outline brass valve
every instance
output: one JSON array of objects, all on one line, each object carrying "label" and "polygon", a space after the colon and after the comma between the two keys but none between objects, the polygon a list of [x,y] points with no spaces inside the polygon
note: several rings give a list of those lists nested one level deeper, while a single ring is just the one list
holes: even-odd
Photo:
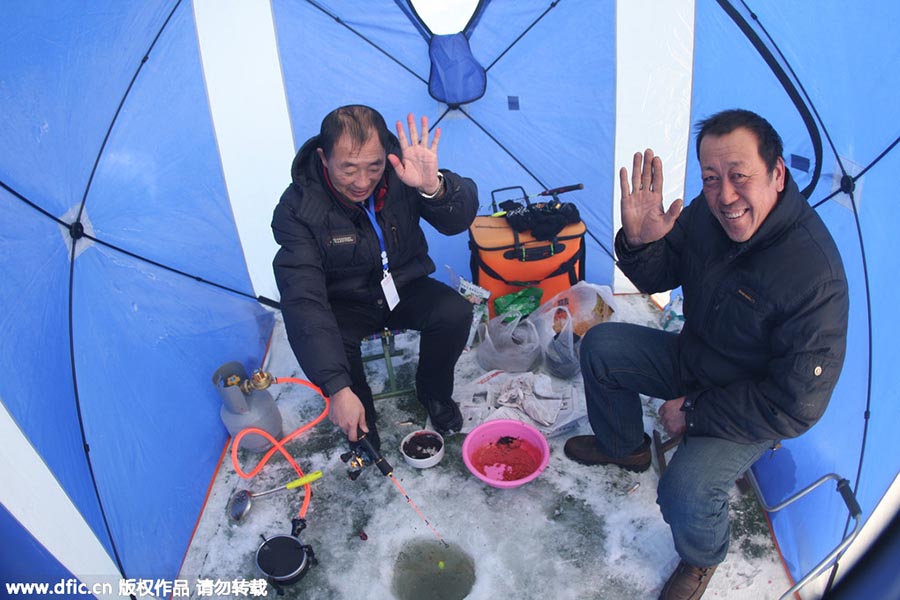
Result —
[{"label": "brass valve", "polygon": [[240,384],[241,389],[245,394],[249,394],[256,390],[264,390],[270,387],[276,381],[274,377],[271,373],[258,369],[253,372],[249,379],[243,380]]}]

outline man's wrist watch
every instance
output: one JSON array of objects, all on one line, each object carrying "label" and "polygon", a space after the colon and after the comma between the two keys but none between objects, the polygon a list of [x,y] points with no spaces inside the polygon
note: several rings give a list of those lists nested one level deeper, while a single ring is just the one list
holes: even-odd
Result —
[{"label": "man's wrist watch", "polygon": [[686,396],[684,400],[680,410],[683,412],[690,412],[694,410],[694,402],[693,398]]},{"label": "man's wrist watch", "polygon": [[442,173],[438,170],[437,176],[439,183],[437,189],[433,193],[429,194],[425,193],[421,189],[417,190],[420,195],[421,196],[427,199],[434,199],[440,195],[444,188],[444,177]]}]

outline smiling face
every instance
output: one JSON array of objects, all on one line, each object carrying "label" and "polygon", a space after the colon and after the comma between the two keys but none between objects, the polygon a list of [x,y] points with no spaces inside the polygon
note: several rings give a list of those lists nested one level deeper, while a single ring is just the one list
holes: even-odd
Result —
[{"label": "smiling face", "polygon": [[361,145],[357,143],[348,135],[342,135],[334,145],[330,157],[326,157],[322,149],[318,147],[317,151],[328,172],[333,188],[352,202],[362,203],[371,196],[382,177],[386,164],[386,152],[374,130],[372,130],[366,141]]},{"label": "smiling face", "polygon": [[710,209],[730,239],[736,242],[745,242],[755,234],[775,206],[780,192],[785,188],[785,166],[782,158],[778,158],[772,172],[768,171],[765,163],[759,154],[757,137],[747,128],[738,128],[727,134],[719,136],[707,135],[700,142],[699,155],[703,184],[703,191]]}]

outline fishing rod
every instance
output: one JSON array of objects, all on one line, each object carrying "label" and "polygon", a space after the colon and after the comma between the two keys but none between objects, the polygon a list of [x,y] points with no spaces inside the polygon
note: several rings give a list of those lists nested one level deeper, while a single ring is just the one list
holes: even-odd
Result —
[{"label": "fishing rod", "polygon": [[506,201],[514,201],[523,200],[529,206],[531,198],[544,197],[551,197],[555,198],[561,194],[584,189],[584,183],[578,183],[545,190],[535,194],[527,195],[522,186],[513,186],[496,189],[491,191],[492,201],[492,207],[495,214],[498,213],[498,205],[496,199],[496,193],[512,190],[520,190],[522,195],[517,197],[510,198]]}]

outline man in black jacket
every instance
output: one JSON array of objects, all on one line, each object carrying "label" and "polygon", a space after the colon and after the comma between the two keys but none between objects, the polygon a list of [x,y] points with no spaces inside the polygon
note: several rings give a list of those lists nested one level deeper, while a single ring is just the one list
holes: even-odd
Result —
[{"label": "man in black jacket", "polygon": [[331,399],[330,419],[355,443],[359,428],[379,448],[374,401],[365,375],[360,346],[362,339],[385,328],[421,331],[418,369],[416,377],[417,395],[439,433],[461,430],[462,417],[452,397],[454,366],[464,347],[472,319],[471,304],[451,288],[427,276],[435,270],[419,220],[423,218],[446,236],[466,231],[478,209],[477,188],[471,180],[438,168],[439,128],[429,144],[428,119],[421,117],[421,136],[412,113],[408,117],[409,138],[400,120],[396,125],[399,139],[389,132],[381,114],[367,106],[353,105],[335,109],[324,118],[319,135],[308,140],[296,155],[292,167],[292,180],[275,210],[271,228],[280,247],[273,263],[286,331],[293,350],[305,375]]},{"label": "man in black jacket", "polygon": [[622,227],[615,240],[619,266],[641,291],[651,293],[683,287],[685,326],[679,334],[621,323],[600,324],[589,331],[582,342],[581,357],[589,419],[595,435],[571,437],[564,448],[567,457],[587,465],[615,465],[634,471],[645,471],[651,465],[650,438],[644,433],[639,393],[665,400],[659,410],[662,426],[672,436],[683,435],[683,440],[660,480],[657,499],[681,560],[661,592],[660,599],[700,599],[717,565],[724,559],[729,543],[728,492],[733,482],[778,440],[801,435],[821,418],[838,378],[845,354],[848,312],[848,289],[840,255],[824,224],[799,191],[783,161],[781,138],[765,119],[749,111],[729,109],[699,123],[697,146],[704,190],[686,209],[678,199],[665,211],[662,205],[662,162],[651,150],[635,154],[630,187],[627,169],[621,169]]}]

